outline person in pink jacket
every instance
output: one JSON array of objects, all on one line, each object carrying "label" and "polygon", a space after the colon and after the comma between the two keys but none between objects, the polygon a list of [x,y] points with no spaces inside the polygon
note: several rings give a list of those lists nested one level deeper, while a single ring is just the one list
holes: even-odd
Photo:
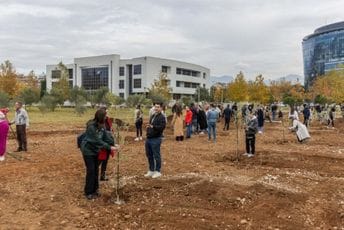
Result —
[{"label": "person in pink jacket", "polygon": [[7,118],[6,120],[6,115],[4,112],[4,110],[0,110],[0,161],[3,161],[5,158],[6,149],[7,137],[9,129],[9,124]]}]

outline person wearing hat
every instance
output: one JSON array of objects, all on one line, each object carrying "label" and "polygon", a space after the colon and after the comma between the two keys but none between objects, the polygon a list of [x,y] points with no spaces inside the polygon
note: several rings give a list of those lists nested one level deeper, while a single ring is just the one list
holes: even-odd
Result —
[{"label": "person wearing hat", "polygon": [[0,161],[3,161],[5,158],[6,149],[7,137],[9,129],[9,124],[6,118],[6,113],[4,113],[4,110],[0,110]]}]

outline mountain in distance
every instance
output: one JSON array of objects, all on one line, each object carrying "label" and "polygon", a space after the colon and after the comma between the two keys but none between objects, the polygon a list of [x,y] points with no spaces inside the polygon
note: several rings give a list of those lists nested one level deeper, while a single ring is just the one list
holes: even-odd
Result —
[{"label": "mountain in distance", "polygon": [[227,75],[222,75],[224,76],[211,76],[210,78],[210,82],[212,85],[216,83],[229,83],[233,81],[235,79],[231,76]]},{"label": "mountain in distance", "polygon": [[304,77],[296,74],[290,74],[283,77],[281,77],[275,80],[280,81],[286,81],[291,82],[291,84],[301,83],[299,84],[303,85],[304,83]]}]

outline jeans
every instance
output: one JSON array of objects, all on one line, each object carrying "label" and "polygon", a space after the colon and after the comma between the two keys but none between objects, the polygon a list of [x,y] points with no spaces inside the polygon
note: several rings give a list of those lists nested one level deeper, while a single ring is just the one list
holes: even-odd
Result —
[{"label": "jeans", "polygon": [[187,124],[186,127],[186,138],[190,138],[192,133],[192,124],[190,123],[191,124]]},{"label": "jeans", "polygon": [[255,135],[246,135],[246,152],[249,153],[253,154],[254,156],[255,152]]},{"label": "jeans", "polygon": [[224,130],[229,130],[230,121],[230,117],[225,117],[225,123]]},{"label": "jeans", "polygon": [[142,137],[142,126],[143,122],[142,119],[138,119],[135,123],[136,129],[136,136],[138,137]]},{"label": "jeans", "polygon": [[213,133],[213,139],[215,143],[216,139],[216,122],[208,122],[208,138],[210,141],[211,137],[211,133]]},{"label": "jeans", "polygon": [[97,191],[99,187],[98,176],[98,159],[97,155],[91,156],[87,156],[83,155],[84,160],[86,168],[86,183],[84,189],[84,191],[85,195],[89,195],[93,194]]},{"label": "jeans", "polygon": [[193,119],[195,120],[192,120],[193,131],[194,135],[196,132],[197,134],[199,130],[198,127],[198,123],[197,119]]},{"label": "jeans", "polygon": [[150,138],[146,139],[145,145],[146,155],[148,160],[149,166],[149,170],[152,171],[156,171],[160,172],[161,168],[161,158],[160,149],[162,140],[161,137],[157,137],[159,138]]}]

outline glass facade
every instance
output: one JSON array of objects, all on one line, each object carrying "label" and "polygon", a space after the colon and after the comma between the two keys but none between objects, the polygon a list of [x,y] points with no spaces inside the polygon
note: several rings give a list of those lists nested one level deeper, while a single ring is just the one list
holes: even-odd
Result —
[{"label": "glass facade", "polygon": [[304,74],[305,76],[305,87],[308,88],[313,82],[316,77],[324,74],[329,71],[343,68],[342,66],[344,63],[344,22],[337,23],[322,27],[318,29],[312,34],[304,38],[302,43],[303,47]]},{"label": "glass facade", "polygon": [[108,87],[108,78],[109,80],[108,71],[108,67],[101,67],[97,68],[83,68],[82,71],[82,77],[81,75],[82,81],[82,87],[83,87],[87,90],[96,90],[102,87]]}]

